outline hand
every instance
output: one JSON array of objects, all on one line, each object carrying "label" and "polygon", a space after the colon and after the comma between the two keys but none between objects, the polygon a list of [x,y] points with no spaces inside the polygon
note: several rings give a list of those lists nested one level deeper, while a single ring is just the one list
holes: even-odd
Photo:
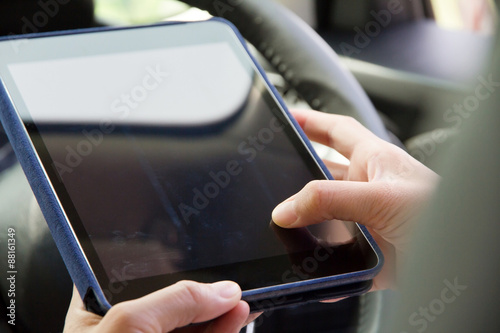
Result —
[{"label": "hand", "polygon": [[190,281],[183,281],[138,299],[117,304],[110,309],[104,317],[86,311],[76,288],[74,288],[73,295],[66,319],[64,332],[78,333],[105,332],[164,333],[194,323],[205,323],[200,325],[192,326],[179,330],[181,332],[226,332],[237,333],[244,326],[249,314],[249,307],[247,303],[241,300],[241,289],[236,283],[227,281],[210,284],[203,284]]},{"label": "hand", "polygon": [[292,113],[306,134],[311,140],[334,148],[351,162],[348,166],[325,160],[325,164],[337,181],[313,181],[308,184],[297,194],[286,200],[275,208],[272,215],[273,220],[277,225],[287,228],[301,227],[334,219],[357,222],[366,226],[374,237],[384,254],[386,262],[382,271],[374,280],[374,290],[395,287],[396,267],[407,247],[415,219],[432,193],[439,179],[436,174],[399,148],[378,138],[353,118],[310,111],[295,110]]}]

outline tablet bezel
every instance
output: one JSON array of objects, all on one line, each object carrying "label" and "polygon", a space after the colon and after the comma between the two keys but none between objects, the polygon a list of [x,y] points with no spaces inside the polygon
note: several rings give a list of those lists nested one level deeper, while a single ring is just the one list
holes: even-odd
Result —
[{"label": "tablet bezel", "polygon": [[[103,282],[103,278],[97,278],[99,268],[99,264],[93,259],[88,258],[89,251],[84,251],[81,243],[76,235],[81,235],[85,231],[69,222],[74,219],[68,205],[62,205],[48,175],[51,171],[45,169],[39,155],[41,150],[35,149],[33,143],[28,139],[29,133],[23,126],[19,127],[22,118],[17,112],[23,112],[21,107],[14,101],[19,99],[14,92],[8,79],[2,77],[3,91],[0,91],[5,111],[10,111],[10,118],[3,114],[4,122],[8,124],[17,123],[17,127],[7,131],[12,141],[18,141],[14,146],[32,185],[38,181],[45,181],[45,190],[41,191],[34,188],[38,201],[42,200],[41,206],[47,219],[53,220],[55,210],[57,210],[57,220],[48,223],[66,223],[66,241],[72,242],[71,249],[82,251],[77,255],[78,260],[69,258],[62,252],[73,279],[77,281],[82,279],[74,276],[84,270],[87,282],[77,283],[81,296],[87,294],[90,287],[95,293],[101,307],[107,308],[116,301],[128,300],[131,294],[138,296],[136,291],[129,294],[123,291],[123,281],[116,284]],[[244,288],[244,297],[251,298],[261,294],[265,299],[270,294],[290,294],[340,285],[348,285],[354,282],[370,280],[380,270],[383,260],[380,251],[365,228],[357,226],[356,236],[369,245],[367,251],[372,252],[377,259],[368,269],[352,271],[346,273],[301,281],[256,287]],[[289,115],[283,102],[266,77],[262,69],[248,51],[234,27],[222,20],[214,19],[211,22],[231,31],[231,35],[252,62],[256,73],[261,76],[284,118],[292,124],[296,135],[302,142],[326,177],[330,178],[328,171],[314,152],[307,139],[295,122]],[[128,28],[90,30],[28,36],[26,39],[56,36],[67,36],[85,33],[89,36],[97,32],[127,32],[136,33],[142,29],[160,29],[179,24],[161,24],[152,26]],[[53,231],[54,237],[61,249],[60,243],[65,241]],[[3,43],[18,43],[25,39],[11,39]],[[160,288],[161,284],[152,284],[151,291]],[[19,139],[20,131],[25,136],[23,141]],[[52,206],[50,213],[47,209],[47,205]],[[47,191],[51,193],[47,202]],[[210,23],[188,23],[192,24],[212,24]],[[136,284],[127,281],[128,286]],[[32,179],[41,176],[45,179]],[[112,290],[121,290],[114,294]],[[115,301],[110,300],[111,293]],[[199,31],[207,31],[202,27]],[[94,278],[93,284],[88,282]],[[15,45],[22,47],[23,43]],[[23,61],[21,56],[17,61]],[[31,53],[25,51],[26,56]],[[69,234],[73,236],[68,238]]]}]

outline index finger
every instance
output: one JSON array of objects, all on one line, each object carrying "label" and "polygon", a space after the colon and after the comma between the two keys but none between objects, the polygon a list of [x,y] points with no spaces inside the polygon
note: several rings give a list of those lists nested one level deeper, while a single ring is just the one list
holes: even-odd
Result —
[{"label": "index finger", "polygon": [[372,133],[353,118],[339,115],[325,113],[311,110],[290,110],[290,111],[304,131],[310,140],[326,145],[336,150],[349,159],[355,147],[359,144],[368,140],[377,140],[378,138]]},{"label": "index finger", "polygon": [[[235,308],[241,301],[241,289],[235,282],[225,281],[209,284],[204,284],[191,281],[182,281],[137,299],[116,304],[109,310],[101,323],[99,332],[114,332],[123,331],[123,328],[132,327],[138,331],[142,331],[167,332],[194,323],[199,323],[211,320],[221,316]],[[249,313],[242,314],[243,310],[247,311],[247,307],[238,309],[236,316],[230,316],[229,320],[216,325],[242,326]],[[234,329],[226,331],[237,331]]]}]

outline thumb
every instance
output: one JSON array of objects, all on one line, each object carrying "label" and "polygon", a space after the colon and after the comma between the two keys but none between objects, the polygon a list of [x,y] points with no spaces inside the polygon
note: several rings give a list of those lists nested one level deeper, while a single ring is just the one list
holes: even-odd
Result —
[{"label": "thumb", "polygon": [[[239,304],[241,297],[241,290],[237,283],[226,281],[210,284],[203,284],[190,281],[181,281],[172,286],[158,291],[136,300],[120,303],[112,307],[100,324],[100,331],[107,332],[168,332],[187,325],[207,321],[218,317],[230,311]],[[244,322],[234,324],[241,327]]]},{"label": "thumb", "polygon": [[382,228],[380,222],[385,220],[386,213],[391,211],[390,207],[395,203],[400,196],[389,182],[363,182],[320,180],[310,182],[298,193],[277,206],[272,213],[272,219],[278,225],[285,228],[291,228],[302,227],[334,219],[357,222],[376,229]]}]

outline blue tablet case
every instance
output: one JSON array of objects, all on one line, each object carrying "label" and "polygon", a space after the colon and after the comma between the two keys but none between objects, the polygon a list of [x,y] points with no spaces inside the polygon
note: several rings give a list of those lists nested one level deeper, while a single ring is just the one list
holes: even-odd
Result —
[{"label": "blue tablet case", "polygon": [[[113,293],[111,286],[100,286],[88,263],[60,206],[57,198],[45,172],[35,152],[27,132],[15,109],[4,83],[0,77],[0,118],[18,159],[25,173],[72,279],[85,303],[87,310],[103,315],[112,307],[106,296]],[[378,265],[369,271],[355,272],[347,274],[306,281],[293,282],[293,295],[287,299],[280,297],[282,291],[290,288],[290,284],[270,287],[257,290],[243,292],[243,299],[248,300],[252,310],[259,311],[334,297],[359,295],[367,291],[371,285],[363,282],[372,279],[380,270],[384,261],[382,253],[372,237],[364,226],[359,225],[379,259]],[[269,81],[263,69],[249,51],[243,38],[234,25],[226,20],[212,17],[211,21],[215,21],[225,24],[231,28],[239,39],[265,81],[271,88],[274,95],[282,107],[289,116],[298,132],[327,176],[333,180],[329,171],[315,152],[305,134],[289,112],[284,102],[277,91]],[[139,27],[105,28],[96,28],[47,33],[32,34],[0,38],[0,42],[5,41],[87,33],[97,33],[101,31],[132,29],[140,29],[148,26]],[[319,283],[326,289],[324,293],[318,292],[313,286]],[[167,22],[158,25],[195,24],[201,23]]]}]

